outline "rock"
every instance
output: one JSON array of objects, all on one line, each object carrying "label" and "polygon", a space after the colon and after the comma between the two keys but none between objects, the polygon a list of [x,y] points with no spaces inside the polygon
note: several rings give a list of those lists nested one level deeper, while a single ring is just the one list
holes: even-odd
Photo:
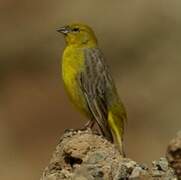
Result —
[{"label": "rock", "polygon": [[112,143],[108,141],[104,138],[99,135],[93,134],[91,130],[78,131],[72,130],[66,130],[54,152],[51,160],[49,165],[45,169],[42,176],[41,180],[125,180],[130,179],[135,180],[140,179],[138,180],[144,179],[142,180],[151,179],[160,180],[164,178],[173,180],[175,178],[174,173],[172,169],[165,158],[162,158],[158,161],[153,161],[153,166],[151,170],[146,167],[148,166],[138,164],[138,163],[128,158],[123,158],[120,154],[118,150]]}]

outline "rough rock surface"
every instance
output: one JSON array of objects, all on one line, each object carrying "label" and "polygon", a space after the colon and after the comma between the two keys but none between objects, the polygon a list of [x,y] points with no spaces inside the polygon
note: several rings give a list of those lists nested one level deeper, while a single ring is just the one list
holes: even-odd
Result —
[{"label": "rough rock surface", "polygon": [[169,144],[167,151],[166,158],[167,156],[168,161],[173,169],[174,169],[176,174],[178,177],[178,179],[181,179],[181,130],[177,135],[177,137],[172,140],[171,141]]},{"label": "rough rock surface", "polygon": [[123,158],[113,144],[108,141],[99,135],[93,134],[91,130],[81,131],[67,130],[64,134],[54,152],[51,160],[49,165],[45,169],[41,178],[41,180],[112,180],[143,179],[153,179],[157,180],[161,179],[170,180],[176,180],[173,169],[169,167],[168,161],[164,158],[162,158],[158,161],[154,161],[151,170],[145,165],[138,164],[138,163],[127,158]]}]

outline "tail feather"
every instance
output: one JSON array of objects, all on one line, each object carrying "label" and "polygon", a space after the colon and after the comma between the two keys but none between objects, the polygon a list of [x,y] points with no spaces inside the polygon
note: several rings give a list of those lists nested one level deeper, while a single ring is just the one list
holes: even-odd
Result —
[{"label": "tail feather", "polygon": [[108,121],[111,131],[113,138],[113,140],[115,144],[119,150],[121,155],[125,156],[123,145],[123,120],[122,120],[115,115],[111,112],[109,112],[108,117]]}]

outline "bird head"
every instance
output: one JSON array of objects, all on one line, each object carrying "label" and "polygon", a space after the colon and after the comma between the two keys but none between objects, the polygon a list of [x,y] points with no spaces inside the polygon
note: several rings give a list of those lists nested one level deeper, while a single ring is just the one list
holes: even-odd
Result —
[{"label": "bird head", "polygon": [[58,29],[57,31],[63,34],[65,38],[67,44],[69,45],[86,46],[95,46],[97,44],[97,40],[95,35],[93,31],[89,26],[81,24],[69,24],[71,25],[67,25]]}]

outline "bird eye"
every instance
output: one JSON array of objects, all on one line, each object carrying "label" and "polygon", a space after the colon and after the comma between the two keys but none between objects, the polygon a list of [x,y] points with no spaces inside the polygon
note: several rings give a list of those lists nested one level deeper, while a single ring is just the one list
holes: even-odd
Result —
[{"label": "bird eye", "polygon": [[79,28],[73,28],[74,33],[75,32],[78,32],[79,30]]}]

